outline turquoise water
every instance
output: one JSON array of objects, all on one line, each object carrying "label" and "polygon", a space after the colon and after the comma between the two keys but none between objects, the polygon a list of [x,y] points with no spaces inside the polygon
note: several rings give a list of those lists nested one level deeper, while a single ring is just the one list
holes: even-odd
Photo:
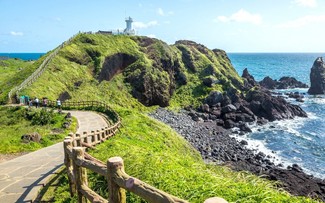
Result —
[{"label": "turquoise water", "polygon": [[45,54],[46,53],[0,53],[0,58],[18,58],[24,60],[36,60],[40,58],[41,56]]},{"label": "turquoise water", "polygon": [[[252,126],[253,132],[237,138],[249,140],[248,141],[251,148],[260,150],[268,154],[275,156],[275,162],[287,165],[294,163],[300,164],[306,172],[321,178],[325,178],[325,95],[320,95],[316,97],[307,94],[307,89],[294,89],[278,91],[283,93],[293,91],[297,91],[306,94],[305,103],[297,103],[293,100],[287,99],[291,102],[301,106],[308,114],[308,118],[297,118],[292,120],[278,121],[270,123],[265,126]],[[262,80],[265,76],[269,76],[274,79],[278,79],[284,76],[292,76],[305,83],[310,84],[309,79],[310,70],[316,58],[325,55],[321,53],[287,53],[249,54],[231,53],[229,56],[237,72],[241,75],[244,68],[248,68],[249,72],[254,76],[256,80]]]},{"label": "turquoise water", "polygon": [[283,76],[291,76],[307,84],[310,84],[309,77],[310,70],[314,62],[317,57],[325,56],[325,53],[230,53],[228,55],[233,65],[241,76],[244,68],[248,68],[248,70],[255,78],[258,81],[262,80],[265,76],[269,76],[274,79],[279,79]]}]

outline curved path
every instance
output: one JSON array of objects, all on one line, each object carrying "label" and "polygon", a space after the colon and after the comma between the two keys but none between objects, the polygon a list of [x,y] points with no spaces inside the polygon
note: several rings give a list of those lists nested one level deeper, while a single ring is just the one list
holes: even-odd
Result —
[{"label": "curved path", "polygon": [[[41,188],[50,180],[52,174],[63,165],[64,156],[63,149],[63,143],[61,142],[54,145],[27,154],[0,164],[0,202],[6,203],[23,202],[33,202]],[[80,133],[87,131],[96,130],[108,126],[107,122],[98,114],[94,112],[82,111],[69,111],[73,116],[77,118],[79,126],[77,132]]]}]

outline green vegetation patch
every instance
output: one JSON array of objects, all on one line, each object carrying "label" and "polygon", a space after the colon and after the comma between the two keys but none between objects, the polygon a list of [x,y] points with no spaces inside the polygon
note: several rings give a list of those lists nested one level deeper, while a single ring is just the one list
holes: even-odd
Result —
[{"label": "green vegetation patch", "polygon": [[8,100],[8,94],[11,89],[22,82],[23,80],[33,73],[33,72],[36,68],[37,67],[33,66],[34,61],[25,61],[18,59],[9,59],[7,60],[0,60],[0,104],[5,104]]},{"label": "green vegetation patch", "polygon": [[[50,110],[46,111],[41,108],[37,109],[35,108],[29,109],[22,107],[0,107],[0,153],[5,154],[25,152],[35,151],[36,150],[56,143],[62,141],[65,136],[70,132],[76,130],[77,123],[75,119],[73,119],[72,123],[68,129],[64,129],[62,126],[65,121],[65,114],[59,114]],[[26,142],[21,139],[24,134],[30,134],[35,132],[41,135],[41,139],[39,143],[35,142]]]},{"label": "green vegetation patch", "polygon": [[[234,172],[226,167],[205,164],[198,153],[181,137],[170,128],[162,123],[158,122],[147,116],[135,111],[120,112],[123,117],[123,127],[119,133],[104,143],[96,146],[96,150],[92,150],[90,153],[97,158],[105,162],[109,157],[120,156],[124,159],[126,173],[171,194],[192,202],[202,203],[206,198],[217,196],[222,197],[231,202],[309,202],[318,202],[306,198],[294,197],[283,191],[276,190],[272,183],[268,181],[245,172]],[[51,187],[50,191],[45,195],[43,201],[50,199],[55,202],[77,202],[75,198],[70,198],[68,190],[68,183],[66,175],[62,175],[57,181],[61,184],[55,188]],[[108,197],[106,181],[104,177],[88,172],[89,186],[98,193],[106,198]],[[131,193],[127,193],[127,202],[145,202]]]}]

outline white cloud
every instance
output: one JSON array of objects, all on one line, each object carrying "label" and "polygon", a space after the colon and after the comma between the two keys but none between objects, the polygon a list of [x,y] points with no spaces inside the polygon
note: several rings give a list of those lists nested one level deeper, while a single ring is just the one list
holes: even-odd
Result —
[{"label": "white cloud", "polygon": [[174,12],[173,11],[169,11],[166,13],[162,8],[158,8],[157,10],[157,14],[161,16],[169,16],[174,14]]},{"label": "white cloud", "polygon": [[313,8],[317,6],[317,0],[295,0],[292,2],[300,6]]},{"label": "white cloud", "polygon": [[13,36],[22,36],[25,35],[21,32],[18,32],[12,31],[9,33]]},{"label": "white cloud", "polygon": [[166,15],[165,14],[162,8],[158,8],[157,13],[162,16]]},{"label": "white cloud", "polygon": [[257,25],[258,25],[262,23],[262,17],[258,14],[253,14],[243,9],[240,9],[239,11],[235,13],[228,17],[226,16],[218,16],[217,19],[214,20],[217,22],[224,22],[222,23],[231,22],[247,23],[251,23]]},{"label": "white cloud", "polygon": [[150,35],[147,35],[147,37],[154,38],[156,38],[156,35],[152,34],[148,34]]},{"label": "white cloud", "polygon": [[307,25],[319,23],[319,24],[324,23],[325,23],[325,15],[308,15],[291,21],[286,22],[282,24],[280,24],[276,27],[283,28],[296,28],[303,27]]},{"label": "white cloud", "polygon": [[156,21],[151,21],[147,23],[141,22],[134,22],[133,25],[135,29],[138,29],[151,27],[156,25],[159,23]]}]

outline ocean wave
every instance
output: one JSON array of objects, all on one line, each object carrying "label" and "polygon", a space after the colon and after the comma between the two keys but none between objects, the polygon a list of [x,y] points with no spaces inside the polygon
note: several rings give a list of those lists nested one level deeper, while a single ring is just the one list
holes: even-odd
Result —
[{"label": "ocean wave", "polygon": [[[325,172],[322,167],[324,159],[321,158],[325,153],[324,149],[318,152],[317,148],[322,148],[322,144],[317,144],[321,138],[315,128],[309,128],[310,122],[317,123],[323,118],[319,118],[313,111],[308,113],[309,118],[302,118],[298,117],[294,119],[277,121],[267,123],[266,125],[260,126],[255,123],[250,126],[252,133],[248,133],[244,135],[232,135],[232,137],[236,138],[239,142],[243,140],[247,141],[248,145],[246,147],[252,150],[256,153],[261,152],[272,157],[270,160],[276,164],[282,164],[284,168],[295,163],[302,167],[306,173],[311,174],[319,178],[325,178]],[[312,162],[313,167],[310,166]]]},{"label": "ocean wave", "polygon": [[276,165],[281,164],[285,167],[286,167],[293,164],[291,163],[290,163],[282,157],[278,155],[279,151],[277,152],[273,151],[266,147],[266,144],[264,140],[260,140],[252,139],[247,136],[249,134],[241,135],[235,134],[231,134],[230,137],[232,137],[236,139],[239,142],[243,140],[245,140],[247,143],[246,148],[250,149],[251,150],[256,154],[260,152],[264,153],[267,156],[271,157],[270,160]]}]

